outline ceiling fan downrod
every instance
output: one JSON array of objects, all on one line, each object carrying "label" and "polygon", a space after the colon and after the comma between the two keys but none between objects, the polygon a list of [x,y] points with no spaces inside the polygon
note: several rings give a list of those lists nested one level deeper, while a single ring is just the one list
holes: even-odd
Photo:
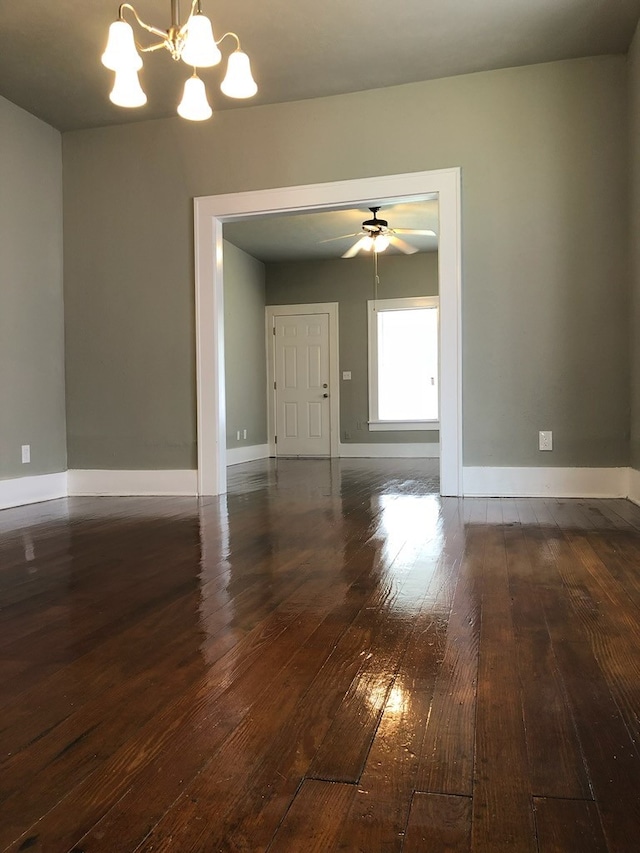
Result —
[{"label": "ceiling fan downrod", "polygon": [[381,233],[388,228],[388,223],[386,220],[377,218],[377,212],[381,209],[379,206],[369,208],[373,214],[373,218],[369,220],[365,220],[362,224],[363,230],[373,233]]}]

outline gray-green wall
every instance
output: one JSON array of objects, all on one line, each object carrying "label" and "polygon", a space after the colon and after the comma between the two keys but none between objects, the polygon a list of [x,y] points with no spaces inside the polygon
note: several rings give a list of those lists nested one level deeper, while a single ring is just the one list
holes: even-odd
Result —
[{"label": "gray-green wall", "polygon": [[[627,144],[626,58],[600,57],[463,76],[329,98],[220,112],[212,122],[196,126],[178,118],[64,134],[64,161],[69,454],[72,467],[181,468],[195,466],[195,396],[192,209],[193,196],[459,166],[462,170],[463,279],[463,457],[466,465],[625,465],[628,460],[629,394]],[[554,430],[554,452],[537,451],[537,430]]]},{"label": "gray-green wall", "polygon": [[[226,439],[228,448],[267,444],[265,316],[265,265],[230,243],[224,241],[224,277],[225,281],[224,304],[225,336]],[[246,428],[248,438],[243,437]],[[240,429],[240,440],[236,435]]]},{"label": "gray-green wall", "polygon": [[[339,315],[339,371],[350,370],[353,379],[340,382],[340,402],[341,442],[346,443],[378,443],[433,442],[438,441],[438,433],[433,431],[383,432],[368,432],[368,362],[367,301],[374,298],[373,279],[373,259],[367,256],[347,260],[343,259],[297,262],[271,263],[266,265],[267,303],[273,305],[337,302]],[[425,253],[406,256],[380,254],[378,299],[430,295],[438,295],[437,253]]]},{"label": "gray-green wall", "polygon": [[640,470],[640,25],[629,52],[629,153],[630,231],[631,303],[630,317],[631,337],[630,357],[631,377],[631,419],[630,464],[636,469]]},{"label": "gray-green wall", "polygon": [[[62,169],[61,137],[57,131],[0,97],[0,479],[66,471],[62,238]],[[21,447],[24,443],[31,445],[31,463],[21,464]]]}]

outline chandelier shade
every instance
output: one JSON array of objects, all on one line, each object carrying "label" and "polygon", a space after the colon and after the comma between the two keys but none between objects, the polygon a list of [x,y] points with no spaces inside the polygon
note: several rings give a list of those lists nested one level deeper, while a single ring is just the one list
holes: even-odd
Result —
[{"label": "chandelier shade", "polygon": [[140,84],[137,72],[135,69],[116,70],[114,86],[110,94],[110,100],[118,106],[129,108],[134,108],[142,106],[147,102],[147,98]]},{"label": "chandelier shade", "polygon": [[211,67],[220,63],[222,55],[215,41],[210,20],[204,15],[200,13],[191,17],[186,28],[186,37],[180,58],[187,64],[194,67]]},{"label": "chandelier shade", "polygon": [[254,80],[252,75],[249,57],[245,53],[238,49],[229,56],[226,75],[220,87],[222,92],[227,96],[239,99],[249,98],[256,94],[257,90],[257,85]]},{"label": "chandelier shade", "polygon": [[177,109],[178,114],[184,118],[193,121],[201,121],[209,119],[212,115],[212,109],[208,102],[204,83],[195,74],[185,82],[182,100]]},{"label": "chandelier shade", "polygon": [[101,59],[103,65],[114,72],[133,70],[137,71],[142,68],[143,62],[136,48],[132,27],[125,20],[117,20],[110,25],[109,34],[107,45]]},{"label": "chandelier shade", "polygon": [[[185,83],[182,99],[177,109],[178,115],[189,120],[200,121],[210,118],[213,112],[208,100],[204,83],[197,74],[197,68],[209,68],[219,64],[223,58],[219,46],[224,39],[231,37],[236,41],[236,49],[229,57],[226,74],[220,88],[225,96],[242,99],[251,97],[257,93],[257,85],[253,77],[248,55],[241,50],[240,41],[235,33],[229,31],[216,41],[210,19],[202,13],[199,0],[191,0],[189,14],[185,23],[180,23],[179,0],[171,0],[171,25],[164,31],[144,22],[130,3],[122,3],[119,8],[118,20],[111,24],[106,47],[101,59],[103,65],[115,73],[115,82],[109,97],[114,104],[127,108],[143,106],[148,101],[136,73],[143,67],[142,55],[165,48],[174,60],[180,60],[194,68],[194,74]],[[124,17],[127,12],[138,26],[155,37],[156,41],[144,47],[137,43],[132,25]]]}]

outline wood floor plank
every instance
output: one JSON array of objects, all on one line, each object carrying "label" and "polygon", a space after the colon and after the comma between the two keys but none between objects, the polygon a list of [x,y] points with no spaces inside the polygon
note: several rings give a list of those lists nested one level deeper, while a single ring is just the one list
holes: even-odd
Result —
[{"label": "wood floor plank", "polygon": [[420,746],[430,705],[435,675],[429,678],[429,670],[435,670],[445,637],[439,636],[434,623],[434,632],[421,635],[428,652],[421,651],[419,669],[415,667],[415,662],[407,662],[394,681],[356,793],[352,805],[339,834],[338,849],[357,851],[382,850],[400,850],[417,772]]},{"label": "wood floor plank", "polygon": [[590,777],[610,848],[615,851],[632,851],[637,843],[637,829],[640,824],[640,805],[637,798],[630,800],[627,795],[628,790],[640,790],[640,760],[634,743],[599,668],[584,643],[554,637],[554,648],[572,705]]},{"label": "wood floor plank", "polygon": [[593,799],[589,778],[568,697],[558,666],[548,632],[544,629],[523,631],[518,635],[517,648],[518,669],[521,683],[531,792],[538,796]]},{"label": "wood floor plank", "polygon": [[471,799],[467,797],[437,794],[416,793],[413,799],[402,853],[469,853],[471,846]]},{"label": "wood floor plank", "polygon": [[443,513],[443,532],[447,543],[442,556],[434,565],[433,578],[427,595],[416,612],[414,628],[389,695],[377,730],[350,810],[339,834],[337,848],[352,851],[401,850],[412,794],[415,788],[425,724],[428,717],[435,684],[441,666],[446,640],[447,625],[459,571],[464,540],[461,521],[454,506]]},{"label": "wood floor plank", "polygon": [[472,821],[472,850],[476,853],[500,853],[513,850],[522,853],[535,853],[535,839],[522,704],[513,629],[504,536],[501,527],[489,529],[484,564],[478,683]]},{"label": "wood floor plank", "polygon": [[[541,593],[556,659],[567,690],[595,797],[609,847],[613,851],[633,851],[640,822],[640,803],[637,798],[629,799],[625,794],[630,790],[640,790],[640,755],[591,646],[582,615],[592,609],[584,606],[585,589],[575,585],[563,594],[552,588],[544,588]],[[545,530],[545,539],[561,576],[572,571],[576,559],[558,526]]]},{"label": "wood floor plank", "polygon": [[587,533],[585,538],[601,562],[607,581],[617,584],[619,588],[632,601],[636,608],[640,609],[640,577],[635,569],[636,564],[640,559],[640,549],[637,536],[626,532],[616,530],[596,533]]},{"label": "wood floor plank", "polygon": [[520,525],[520,517],[518,509],[517,500],[513,498],[502,498],[500,502],[502,510],[502,521],[505,526],[516,525]]},{"label": "wood floor plank", "polygon": [[525,731],[532,793],[539,796],[590,799],[592,795],[582,751],[564,684],[558,670],[539,592],[539,585],[544,584],[561,588],[562,582],[554,567],[550,573],[536,561],[537,555],[530,552],[525,530],[520,526],[506,529],[504,533],[507,550],[507,566],[512,603],[512,611],[525,724]]},{"label": "wood floor plank", "polygon": [[580,531],[562,531],[563,546],[555,542],[551,544],[553,552],[559,555],[558,566],[564,582],[570,592],[568,598],[589,639],[592,651],[622,713],[626,724],[636,742],[640,741],[640,722],[638,711],[640,704],[640,661],[636,652],[640,644],[640,622],[637,611],[632,607],[627,585],[623,587],[611,576],[588,535]]},{"label": "wood floor plank", "polygon": [[408,627],[390,622],[385,628],[381,645],[363,660],[337,711],[331,726],[317,752],[308,773],[308,777],[330,781],[342,781],[355,783],[359,779],[379,721],[387,700],[408,635]]},{"label": "wood floor plank", "polygon": [[602,507],[603,511],[612,519],[617,518],[617,523],[621,529],[627,529],[630,527],[640,531],[640,511],[637,505],[628,500],[617,499],[606,502],[605,507]]},{"label": "wood floor plank", "polygon": [[437,675],[431,707],[426,720],[426,729],[421,749],[416,789],[425,792],[471,795],[473,780],[476,698],[480,625],[481,577],[486,541],[486,531],[477,526],[465,530],[465,543],[461,567],[449,618],[443,659]]},{"label": "wood floor plank", "polygon": [[538,841],[539,853],[594,853],[609,853],[603,833],[597,809],[594,803],[589,801],[536,798],[534,804]]},{"label": "wood floor plank", "polygon": [[350,805],[355,790],[352,785],[314,780],[306,780],[302,786],[276,835],[268,848],[268,853],[298,853],[302,850],[312,853],[326,853],[334,848],[334,843],[342,821]]},{"label": "wood floor plank", "polygon": [[[407,605],[402,602],[407,589],[411,613],[418,614],[431,585],[441,583],[428,557],[425,565],[420,549],[416,552],[412,546],[410,557],[404,556],[406,575],[400,574],[394,596],[385,602],[380,613],[370,613],[368,618],[375,624],[382,625],[380,646],[364,658],[308,771],[308,777],[334,781],[355,782],[359,779],[409,638],[416,624],[407,617]],[[401,563],[399,558],[390,564],[389,571],[395,574]],[[437,557],[433,562],[434,568],[438,563]],[[399,615],[396,619],[396,608]]]}]

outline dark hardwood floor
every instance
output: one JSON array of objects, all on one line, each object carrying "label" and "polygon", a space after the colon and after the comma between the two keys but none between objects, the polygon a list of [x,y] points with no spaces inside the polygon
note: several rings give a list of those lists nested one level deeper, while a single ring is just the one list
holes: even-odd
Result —
[{"label": "dark hardwood floor", "polygon": [[0,850],[57,853],[283,851],[402,851],[406,853],[623,853],[640,850],[640,509],[623,500],[443,500],[434,493],[434,466],[420,460],[264,461],[230,468],[230,492],[223,498],[77,498],[0,512]]}]

